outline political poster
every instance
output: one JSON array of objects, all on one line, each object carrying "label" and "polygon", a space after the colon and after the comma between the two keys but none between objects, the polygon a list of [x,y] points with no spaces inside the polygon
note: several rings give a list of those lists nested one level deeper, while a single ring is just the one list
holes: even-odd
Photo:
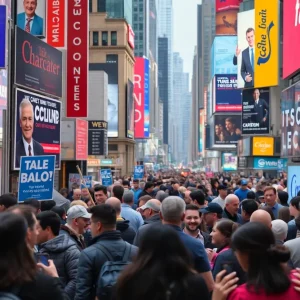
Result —
[{"label": "political poster", "polygon": [[144,166],[142,165],[137,165],[139,166],[135,166],[134,169],[134,179],[139,179],[139,180],[143,179],[144,175]]},{"label": "political poster", "polygon": [[52,200],[53,196],[54,183],[55,161],[55,155],[50,155],[48,156],[44,155],[42,156],[33,156],[29,157],[25,156],[21,157],[21,161],[19,177],[18,201],[23,203],[26,199],[33,198],[39,200]]},{"label": "political poster", "polygon": [[111,169],[101,169],[100,171],[100,175],[102,183],[102,185],[107,186],[109,186],[113,184]]},{"label": "political poster", "polygon": [[77,173],[69,173],[68,188],[70,192],[72,190],[72,186],[75,182],[81,189],[86,187],[88,188],[92,188],[92,176],[88,175],[84,175],[83,178],[83,182],[81,182],[81,179],[79,174]]},{"label": "political poster", "polygon": [[60,135],[61,113],[61,102],[48,97],[43,96],[20,89],[16,89],[15,100],[15,125],[14,148],[14,156],[13,166],[16,171],[20,168],[20,157],[25,156],[54,155],[56,156],[56,168],[60,169]]}]

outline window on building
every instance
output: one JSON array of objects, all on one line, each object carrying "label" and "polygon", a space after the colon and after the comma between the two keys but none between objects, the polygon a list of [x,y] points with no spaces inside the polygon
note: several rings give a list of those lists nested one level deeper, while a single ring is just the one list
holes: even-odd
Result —
[{"label": "window on building", "polygon": [[139,26],[139,30],[143,30],[143,23],[140,23]]},{"label": "window on building", "polygon": [[111,45],[113,46],[117,46],[117,31],[112,31],[111,34]]},{"label": "window on building", "polygon": [[92,0],[89,0],[89,11],[91,14],[92,10]]},{"label": "window on building", "polygon": [[97,12],[106,12],[106,0],[97,0]]},{"label": "window on building", "polygon": [[102,46],[107,46],[108,44],[108,32],[106,31],[102,31]]},{"label": "window on building", "polygon": [[117,63],[118,61],[118,55],[114,54],[107,54],[106,57],[106,63]]},{"label": "window on building", "polygon": [[99,32],[93,31],[93,46],[98,46],[99,44]]}]

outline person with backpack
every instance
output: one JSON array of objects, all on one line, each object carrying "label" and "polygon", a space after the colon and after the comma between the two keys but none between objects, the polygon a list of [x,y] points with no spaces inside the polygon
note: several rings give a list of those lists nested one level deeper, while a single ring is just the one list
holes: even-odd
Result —
[{"label": "person with backpack", "polygon": [[137,254],[138,248],[122,240],[120,231],[116,230],[116,222],[117,224],[116,211],[109,204],[101,204],[91,208],[91,231],[93,238],[90,244],[90,246],[82,251],[79,259],[77,280],[75,300],[86,300],[95,299],[96,295],[99,299],[103,300],[110,299],[111,290],[123,268],[132,261],[133,257]]}]

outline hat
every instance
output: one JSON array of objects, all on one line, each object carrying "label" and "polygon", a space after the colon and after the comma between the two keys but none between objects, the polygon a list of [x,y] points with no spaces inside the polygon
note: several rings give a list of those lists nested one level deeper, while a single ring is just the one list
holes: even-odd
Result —
[{"label": "hat", "polygon": [[67,212],[67,216],[69,219],[84,218],[89,219],[91,218],[91,214],[89,213],[88,212],[86,208],[80,205],[73,205]]},{"label": "hat", "polygon": [[143,210],[150,208],[148,209],[152,209],[154,211],[158,212],[160,211],[160,207],[153,203],[154,202],[148,201],[145,204],[139,208]]},{"label": "hat", "polygon": [[242,180],[241,181],[241,185],[247,185],[248,183],[248,181],[244,179]]},{"label": "hat", "polygon": [[209,203],[207,207],[200,209],[200,212],[204,214],[209,213],[215,213],[219,214],[223,213],[223,210],[221,206],[217,203]]},{"label": "hat", "polygon": [[288,227],[287,223],[286,223],[282,220],[277,219],[272,221],[272,231],[274,235],[276,240],[283,241],[286,239],[288,231]]},{"label": "hat", "polygon": [[227,190],[227,187],[224,185],[219,185],[217,189],[218,190]]}]

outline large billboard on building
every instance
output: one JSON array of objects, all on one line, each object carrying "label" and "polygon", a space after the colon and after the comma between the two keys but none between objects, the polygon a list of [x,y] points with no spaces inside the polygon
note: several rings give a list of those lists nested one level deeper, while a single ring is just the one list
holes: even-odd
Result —
[{"label": "large billboard on building", "polygon": [[108,104],[107,108],[108,126],[108,137],[118,137],[118,108],[119,100],[118,102],[119,97],[118,88],[118,84],[108,84]]},{"label": "large billboard on building", "polygon": [[149,60],[141,57],[137,57],[135,62],[134,75],[134,103],[135,115],[134,113],[135,127],[134,134],[135,138],[149,138],[150,125],[149,104]]},{"label": "large billboard on building", "polygon": [[60,135],[61,113],[61,102],[48,97],[43,96],[20,89],[16,89],[15,100],[15,125],[14,148],[14,158],[13,165],[15,170],[20,169],[20,157],[25,156],[52,155],[56,155],[56,168],[60,168]]},{"label": "large billboard on building", "polygon": [[253,137],[252,142],[252,156],[273,156],[275,151],[274,142],[274,137]]},{"label": "large billboard on building", "polygon": [[237,75],[227,75],[223,74],[221,75],[216,75],[214,78],[214,82],[213,103],[214,107],[213,112],[239,112],[242,110],[241,97],[241,90],[237,89]]},{"label": "large billboard on building", "polygon": [[234,55],[236,51],[237,43],[237,36],[215,36],[213,44],[211,50],[211,78],[217,74],[237,74],[237,66],[234,62]]},{"label": "large billboard on building", "polygon": [[241,116],[239,115],[214,115],[214,123],[215,127],[214,142],[215,145],[237,145],[239,139],[240,141],[241,137]]},{"label": "large billboard on building", "polygon": [[126,130],[126,134],[128,138],[134,138],[134,107],[133,92],[134,86],[132,81],[128,80],[127,87],[127,115]]},{"label": "large billboard on building", "polygon": [[248,135],[269,134],[270,130],[270,97],[269,88],[264,88],[260,89],[256,88],[257,89],[244,89],[242,93],[242,135]]},{"label": "large billboard on building", "polygon": [[62,52],[50,46],[46,43],[17,27],[16,28],[16,42],[15,65],[15,84],[44,93],[59,97],[62,97]]},{"label": "large billboard on building", "polygon": [[203,144],[203,140],[205,128],[204,127],[204,109],[199,109],[199,122],[198,145],[198,155],[203,154],[203,149],[204,151]]},{"label": "large billboard on building", "polygon": [[35,36],[41,37],[45,37],[46,13],[46,5],[45,1],[20,0],[17,0],[17,26],[21,29]]},{"label": "large billboard on building", "polygon": [[300,157],[300,83],[298,83],[281,92],[281,112],[282,116],[281,137],[281,157]]},{"label": "large billboard on building", "polygon": [[89,52],[89,26],[88,22],[89,10],[88,8],[89,4],[89,0],[82,0],[80,1],[68,1],[67,10],[68,15],[67,22],[67,32],[69,37],[73,37],[67,39],[67,86],[66,117],[88,117],[88,74]]},{"label": "large billboard on building", "polygon": [[236,171],[237,169],[238,162],[238,158],[236,153],[227,152],[223,152],[221,157],[222,167],[223,171]]},{"label": "large billboard on building", "polygon": [[216,35],[237,35],[237,16],[239,9],[240,0],[226,0],[228,1],[220,0],[215,0],[216,12]]},{"label": "large billboard on building", "polygon": [[255,1],[255,9],[239,13],[238,16],[238,50],[235,59],[237,61],[238,69],[238,88],[247,88],[273,86],[278,85],[279,78],[278,74],[279,48],[279,31],[280,27],[279,18],[279,2],[276,0],[271,0],[267,1]]},{"label": "large billboard on building", "polygon": [[300,36],[300,2],[297,0],[293,0],[295,1],[289,0],[291,1],[284,1],[283,4],[283,64],[282,62],[283,70],[283,77],[284,79],[292,75],[300,69],[300,55],[299,57],[300,49],[300,38],[296,38]]}]

